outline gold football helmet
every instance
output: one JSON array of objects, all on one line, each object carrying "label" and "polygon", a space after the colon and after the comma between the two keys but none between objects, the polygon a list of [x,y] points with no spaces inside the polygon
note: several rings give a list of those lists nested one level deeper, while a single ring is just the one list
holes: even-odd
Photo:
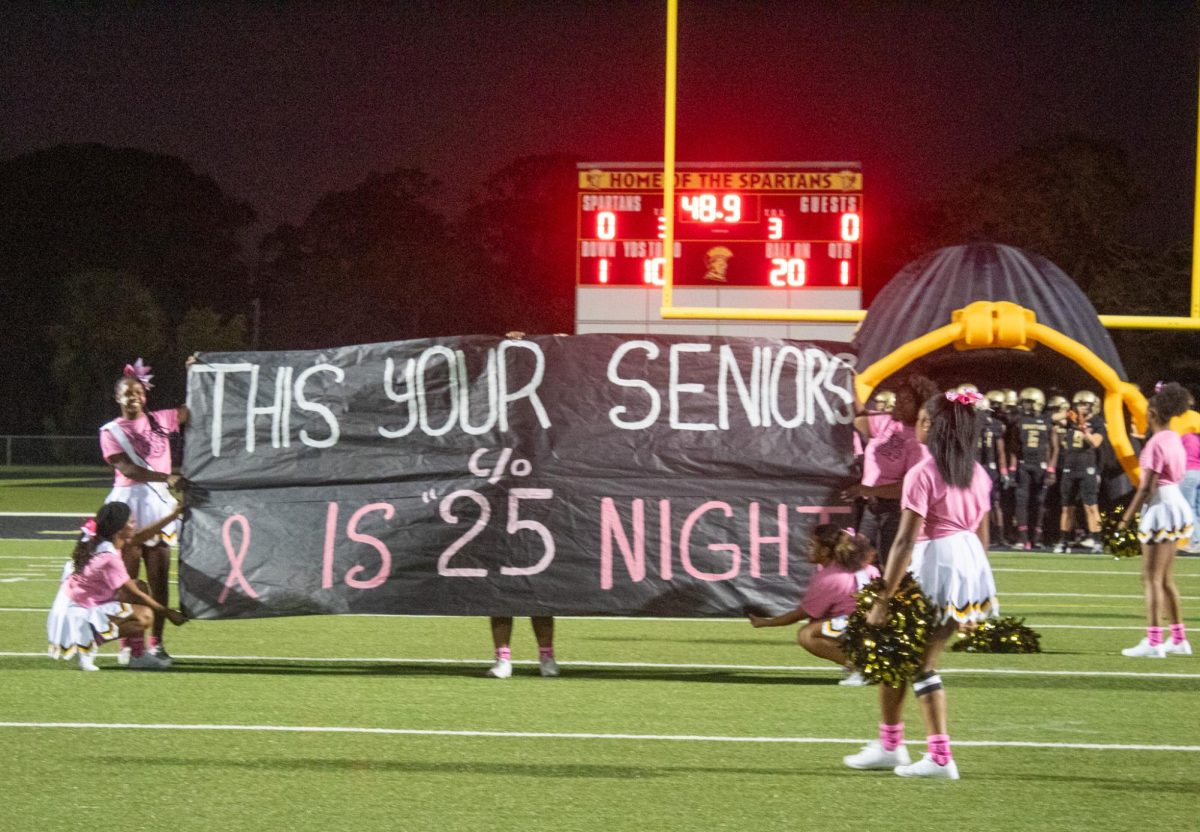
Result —
[{"label": "gold football helmet", "polygon": [[1099,397],[1093,392],[1089,390],[1081,390],[1076,392],[1072,400],[1072,405],[1078,408],[1081,404],[1089,406],[1090,412],[1094,413],[1098,411]]},{"label": "gold football helmet", "polygon": [[1022,389],[1019,394],[1019,398],[1021,402],[1031,402],[1038,413],[1044,408],[1046,401],[1043,391],[1035,387],[1028,387]]}]

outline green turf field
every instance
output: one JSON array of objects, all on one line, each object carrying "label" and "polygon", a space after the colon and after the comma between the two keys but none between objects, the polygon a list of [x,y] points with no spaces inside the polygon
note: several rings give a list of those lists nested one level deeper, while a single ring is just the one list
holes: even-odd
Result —
[{"label": "green turf field", "polygon": [[[839,759],[876,734],[875,691],[837,687],[838,674],[794,647],[790,629],[753,630],[746,622],[567,619],[559,621],[560,680],[537,677],[532,635],[521,621],[513,644],[518,674],[505,681],[483,678],[491,654],[486,622],[480,619],[353,617],[191,623],[167,634],[177,667],[161,674],[117,670],[108,646],[94,675],[43,657],[45,617],[69,541],[0,541],[0,763],[6,794],[2,829],[91,830],[103,823],[128,829],[215,830],[768,830],[939,829],[974,824],[990,830],[1195,829],[1200,784],[1200,659],[1128,660],[1117,652],[1142,636],[1137,563],[1096,556],[999,553],[993,559],[1005,614],[1021,615],[1042,634],[1045,654],[1030,656],[947,654],[943,666],[961,782],[925,782],[843,769]],[[56,485],[50,510],[83,511],[103,497],[84,486]],[[1186,610],[1200,610],[1200,558],[1176,564]],[[923,734],[914,704],[907,713],[909,750],[923,751]],[[0,478],[0,496],[24,499],[34,489]]]}]

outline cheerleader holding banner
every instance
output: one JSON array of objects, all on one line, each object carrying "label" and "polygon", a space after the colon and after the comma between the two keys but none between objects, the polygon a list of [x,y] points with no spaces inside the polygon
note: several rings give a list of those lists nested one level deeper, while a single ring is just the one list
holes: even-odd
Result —
[{"label": "cheerleader holding banner", "polygon": [[[124,502],[130,507],[135,527],[148,527],[175,510],[177,503],[167,490],[187,487],[186,479],[172,472],[170,436],[178,433],[188,422],[187,406],[151,412],[146,410],[147,392],[152,389],[150,368],[140,358],[124,367],[124,375],[115,383],[114,396],[122,415],[100,428],[100,446],[105,462],[114,469],[114,486],[105,502]],[[170,523],[141,546],[129,546],[122,553],[127,571],[132,578],[137,579],[142,561],[146,563],[146,576],[152,598],[165,608],[169,601],[169,544],[175,540],[178,524]],[[169,663],[170,658],[162,647],[163,618],[156,614],[150,639],[150,651]],[[131,655],[128,645],[122,643],[119,662],[126,665]]]},{"label": "cheerleader holding banner", "polygon": [[130,645],[132,656],[126,664],[132,669],[164,669],[168,663],[144,650],[144,634],[158,614],[181,626],[186,620],[180,612],[165,607],[145,593],[145,585],[130,578],[123,561],[123,550],[136,547],[157,534],[180,513],[177,509],[145,529],[136,530],[128,504],[117,501],[104,504],[96,515],[82,526],[72,557],[64,569],[63,579],[47,620],[49,654],[52,658],[69,659],[77,655],[81,670],[98,671],[94,658],[101,644],[118,636]]}]

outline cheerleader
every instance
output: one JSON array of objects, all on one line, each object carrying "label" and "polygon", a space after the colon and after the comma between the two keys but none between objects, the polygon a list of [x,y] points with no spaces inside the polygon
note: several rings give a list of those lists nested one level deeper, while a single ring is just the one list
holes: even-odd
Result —
[{"label": "cheerleader", "polygon": [[868,613],[867,624],[881,627],[887,619],[886,601],[895,592],[906,569],[911,572],[939,613],[918,673],[912,684],[927,731],[929,753],[912,765],[903,742],[903,707],[907,684],[898,688],[880,686],[881,736],[858,753],[844,758],[845,765],[857,769],[892,769],[899,776],[959,779],[959,773],[951,752],[947,724],[945,691],[934,666],[949,637],[962,625],[969,625],[999,614],[994,581],[985,552],[991,481],[985,469],[974,460],[981,425],[975,405],[981,398],[978,393],[952,391],[929,400],[921,410],[915,433],[931,453],[905,475],[901,500],[902,512],[899,529],[885,570],[885,584],[879,600]]},{"label": "cheerleader", "polygon": [[132,654],[127,666],[136,669],[164,669],[169,663],[144,650],[144,633],[151,625],[156,612],[178,626],[186,620],[180,612],[164,607],[146,593],[138,582],[129,577],[121,554],[123,547],[139,545],[143,541],[159,534],[164,526],[175,519],[177,511],[140,531],[134,528],[130,507],[122,502],[110,502],[102,506],[97,515],[83,526],[65,577],[47,621],[50,657],[65,659],[78,655],[80,669],[87,671],[98,671],[93,659],[101,644],[120,635],[130,646]]},{"label": "cheerleader", "polygon": [[[1152,435],[1140,453],[1141,482],[1119,524],[1124,530],[1138,510],[1146,506],[1137,528],[1143,554],[1141,575],[1147,610],[1147,635],[1136,646],[1122,650],[1123,656],[1161,658],[1169,654],[1191,656],[1192,651],[1185,634],[1178,589],[1172,575],[1178,542],[1190,539],[1194,520],[1192,509],[1181,493],[1179,484],[1185,473],[1187,456],[1180,435],[1169,428],[1170,419],[1186,412],[1190,405],[1190,396],[1182,386],[1172,382],[1158,387],[1148,403],[1147,422]],[[1165,642],[1161,621],[1165,611],[1170,620],[1170,639]]]},{"label": "cheerleader", "polygon": [[866,500],[859,529],[881,557],[887,557],[899,524],[901,484],[905,473],[925,455],[922,446],[915,438],[914,427],[922,403],[936,392],[937,386],[928,378],[917,375],[902,381],[895,394],[893,411],[885,413],[873,412],[857,407],[853,425],[864,445],[862,482],[842,492],[843,499],[856,502]]},{"label": "cheerleader", "polygon": [[[186,406],[151,412],[146,410],[148,390],[152,389],[150,369],[140,359],[125,367],[123,376],[115,383],[114,397],[121,410],[120,417],[104,425],[100,431],[100,446],[105,462],[114,469],[114,486],[105,502],[119,501],[129,505],[136,527],[146,527],[170,513],[177,505],[167,490],[186,487],[186,480],[173,472],[169,436],[178,433],[187,424],[188,414]],[[141,562],[145,560],[147,581],[151,594],[160,606],[166,607],[169,601],[169,543],[175,539],[175,524],[167,524],[163,530],[140,546],[129,546],[122,553],[128,573],[135,579],[139,576]],[[149,644],[152,652],[169,662],[170,658],[161,644],[163,619],[156,615]],[[125,665],[131,654],[124,642],[118,658]]]},{"label": "cheerleader", "polygon": [[850,533],[833,524],[820,524],[814,530],[807,558],[818,566],[798,608],[772,618],[749,614],[750,623],[756,628],[787,626],[808,618],[808,623],[797,632],[797,643],[809,653],[842,666],[849,674],[838,683],[844,686],[859,686],[867,684],[866,679],[850,665],[840,645],[850,615],[856,608],[855,594],[871,580],[879,576],[879,570],[871,563],[875,554],[865,536]]}]

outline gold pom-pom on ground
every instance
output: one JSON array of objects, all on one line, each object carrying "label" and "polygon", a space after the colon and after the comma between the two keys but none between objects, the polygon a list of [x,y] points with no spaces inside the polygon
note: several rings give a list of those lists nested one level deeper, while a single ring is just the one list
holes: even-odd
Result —
[{"label": "gold pom-pom on ground", "polygon": [[1040,653],[1040,634],[1025,625],[1023,618],[1006,617],[996,621],[988,621],[978,625],[961,636],[952,646],[953,651],[964,652],[1021,654],[1019,653]]},{"label": "gold pom-pom on ground", "polygon": [[1101,535],[1104,551],[1118,558],[1125,557],[1137,557],[1141,555],[1141,547],[1137,535],[1137,517],[1133,518],[1128,528],[1122,530],[1117,527],[1124,514],[1125,506],[1118,506],[1109,512],[1101,513]]},{"label": "gold pom-pom on ground", "polygon": [[899,687],[912,679],[919,670],[937,612],[911,574],[905,573],[895,594],[888,600],[888,619],[882,627],[870,627],[865,619],[885,586],[881,577],[871,581],[856,595],[857,609],[849,618],[843,643],[845,655],[870,683]]}]

